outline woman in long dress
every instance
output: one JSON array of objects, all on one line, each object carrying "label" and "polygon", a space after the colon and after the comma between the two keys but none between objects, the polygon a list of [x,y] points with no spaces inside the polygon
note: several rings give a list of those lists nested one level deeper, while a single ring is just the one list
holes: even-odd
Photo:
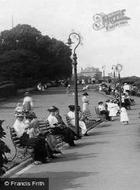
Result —
[{"label": "woman in long dress", "polygon": [[128,124],[129,122],[129,120],[127,112],[125,107],[122,107],[120,111],[120,122],[122,122],[124,124]]},{"label": "woman in long dress", "polygon": [[27,93],[26,91],[25,96],[23,100],[23,108],[25,113],[28,113],[33,110],[33,100],[28,91]]},{"label": "woman in long dress", "polygon": [[116,102],[115,104],[113,99],[109,104],[108,108],[109,110],[109,115],[113,121],[114,116],[115,117],[116,117],[119,110],[119,107],[117,103]]},{"label": "woman in long dress", "polygon": [[86,91],[84,94],[83,92],[82,101],[83,105],[82,108],[82,112],[86,115],[88,115],[86,116],[91,118],[91,113],[89,107],[89,99],[88,94]]}]

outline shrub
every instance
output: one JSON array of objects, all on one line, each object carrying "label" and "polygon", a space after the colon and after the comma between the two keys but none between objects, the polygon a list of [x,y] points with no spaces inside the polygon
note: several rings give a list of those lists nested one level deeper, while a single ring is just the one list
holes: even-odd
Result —
[{"label": "shrub", "polygon": [[4,139],[6,134],[2,126],[2,124],[4,121],[5,120],[0,120],[0,176],[2,176],[5,172],[5,167],[4,166],[8,161],[6,156],[5,153],[10,153],[10,150],[3,140],[3,137]]}]

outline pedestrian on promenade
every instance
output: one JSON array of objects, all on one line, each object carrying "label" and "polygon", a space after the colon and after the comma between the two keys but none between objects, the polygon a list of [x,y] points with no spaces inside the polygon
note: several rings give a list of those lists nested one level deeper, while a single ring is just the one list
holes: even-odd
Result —
[{"label": "pedestrian on promenade", "polygon": [[66,93],[69,94],[70,93],[70,89],[71,85],[69,83],[66,88]]},{"label": "pedestrian on promenade", "polygon": [[126,108],[122,106],[120,112],[120,121],[122,124],[126,124],[126,126],[129,122],[128,114],[127,113]]},{"label": "pedestrian on promenade", "polygon": [[91,113],[89,107],[89,96],[87,92],[85,92],[84,94],[83,92],[82,101],[83,105],[82,108],[82,112],[86,115],[87,115],[88,118],[91,117]]},{"label": "pedestrian on promenade", "polygon": [[29,92],[25,92],[25,96],[23,100],[23,107],[25,114],[28,113],[33,110],[33,101],[32,97],[31,97]]}]

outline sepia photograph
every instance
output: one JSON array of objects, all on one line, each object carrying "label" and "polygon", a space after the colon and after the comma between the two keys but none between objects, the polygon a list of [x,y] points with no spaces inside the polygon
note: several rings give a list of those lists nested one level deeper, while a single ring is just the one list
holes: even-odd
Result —
[{"label": "sepia photograph", "polygon": [[138,0],[57,0],[0,0],[0,190],[140,190],[140,61],[140,52],[140,1]]}]

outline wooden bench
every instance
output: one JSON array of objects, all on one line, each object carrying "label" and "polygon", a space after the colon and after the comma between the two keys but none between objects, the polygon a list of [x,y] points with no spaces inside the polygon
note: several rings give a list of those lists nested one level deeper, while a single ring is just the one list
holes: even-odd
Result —
[{"label": "wooden bench", "polygon": [[[104,121],[101,119],[97,120],[91,120],[89,124],[86,123],[87,129],[86,133],[87,133],[93,129],[101,123]],[[89,126],[88,127],[88,125],[89,125]]]},{"label": "wooden bench", "polygon": [[[32,148],[28,146],[29,147],[25,146],[26,147],[21,146],[20,139],[17,135],[15,130],[13,129],[15,128],[10,127],[10,136],[15,149],[14,156],[13,154],[12,158],[8,159],[10,161],[14,160],[16,157],[20,157],[21,158],[26,156],[27,154],[32,152]],[[38,123],[39,121],[39,126],[40,134],[44,135],[50,132],[51,129],[48,122],[47,121],[39,120]],[[58,146],[62,146],[63,144],[62,136],[56,135],[57,143]],[[20,151],[20,156],[19,154]]]},{"label": "wooden bench", "polygon": [[8,158],[8,161],[12,161],[13,160],[17,157],[22,159],[23,158],[26,156],[27,152],[27,147],[25,147],[21,146],[20,139],[17,135],[15,129],[10,127],[10,137],[13,144],[15,150],[14,151],[14,156],[13,154],[12,158]]}]

